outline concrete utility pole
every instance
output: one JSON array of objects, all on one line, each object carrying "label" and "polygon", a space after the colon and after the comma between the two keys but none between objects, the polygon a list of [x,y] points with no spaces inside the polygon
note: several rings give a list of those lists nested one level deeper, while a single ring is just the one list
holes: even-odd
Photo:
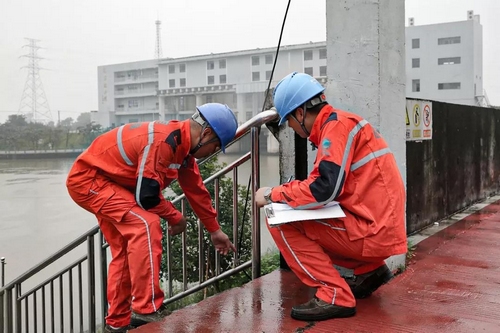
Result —
[{"label": "concrete utility pole", "polygon": [[[359,114],[371,123],[384,137],[395,157],[405,184],[406,181],[405,103],[406,103],[405,82],[405,45],[404,0],[373,0],[367,1],[345,0],[341,1],[326,1],[327,49],[327,69],[328,81],[326,92],[329,101],[332,105]],[[389,266],[396,267],[404,263],[406,257],[402,256],[388,259]]]},{"label": "concrete utility pole", "polygon": [[25,38],[29,44],[22,47],[29,47],[29,54],[22,56],[29,59],[28,66],[22,68],[28,68],[28,74],[22,96],[18,113],[26,115],[28,121],[46,123],[53,120],[40,76],[40,71],[39,62],[43,59],[36,54],[41,47],[36,44],[40,41],[38,40],[29,38]]}]

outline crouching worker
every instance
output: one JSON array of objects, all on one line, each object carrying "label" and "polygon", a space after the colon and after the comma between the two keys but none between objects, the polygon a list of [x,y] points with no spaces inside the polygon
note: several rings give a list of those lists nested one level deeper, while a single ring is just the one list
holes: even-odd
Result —
[{"label": "crouching worker", "polygon": [[109,306],[104,332],[127,332],[130,324],[137,326],[150,322],[159,321],[169,313],[164,305],[164,294],[160,286],[160,266],[162,255],[162,231],[159,218],[167,219],[170,235],[177,235],[186,229],[186,219],[161,193],[173,180],[177,179],[195,213],[209,233],[215,249],[223,255],[236,248],[220,228],[209,192],[204,185],[195,159],[209,156],[220,148],[224,151],[227,144],[234,138],[237,128],[237,122],[234,114],[225,104],[209,103],[198,107],[191,119],[183,121],[131,123],[112,130],[96,138],[89,147],[76,160],[69,173],[66,184],[71,197],[79,205],[96,216],[100,228],[111,249],[112,259],[109,265],[107,291]]},{"label": "crouching worker", "polygon": [[[308,138],[318,149],[314,167],[308,178],[302,181],[296,180],[273,188],[265,187],[257,190],[255,197],[259,207],[272,202],[285,203],[297,209],[312,209],[319,208],[333,200],[338,201],[346,214],[346,218],[292,222],[268,229],[290,268],[303,283],[316,289],[315,297],[308,302],[292,308],[291,316],[297,320],[314,321],[353,316],[356,312],[356,298],[365,298],[393,277],[384,260],[393,255],[404,254],[407,250],[405,226],[405,191],[403,182],[394,157],[381,135],[365,120],[358,115],[333,108],[326,101],[321,84],[307,74],[295,72],[282,79],[274,90],[274,104],[281,118],[280,124],[287,123],[301,138]],[[334,264],[354,270],[354,277],[349,279],[341,277]]]}]

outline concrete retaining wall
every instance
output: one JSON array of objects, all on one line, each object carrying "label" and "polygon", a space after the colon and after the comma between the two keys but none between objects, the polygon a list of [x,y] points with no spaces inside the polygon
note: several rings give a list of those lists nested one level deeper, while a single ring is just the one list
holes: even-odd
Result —
[{"label": "concrete retaining wall", "polygon": [[408,141],[406,146],[407,176],[407,226],[408,234],[415,232],[470,205],[475,202],[500,191],[500,110],[438,102],[433,102],[433,136],[432,140],[417,142]]}]

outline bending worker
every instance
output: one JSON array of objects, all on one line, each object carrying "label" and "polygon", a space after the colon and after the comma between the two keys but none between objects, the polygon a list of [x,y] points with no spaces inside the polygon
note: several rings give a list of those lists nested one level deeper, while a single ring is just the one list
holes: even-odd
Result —
[{"label": "bending worker", "polygon": [[[333,108],[326,101],[321,84],[307,74],[294,72],[281,80],[274,90],[274,104],[281,118],[280,124],[287,123],[301,138],[308,138],[318,149],[313,169],[305,181],[295,180],[273,188],[265,187],[258,190],[255,196],[258,207],[273,202],[285,203],[296,209],[313,209],[320,208],[333,200],[338,201],[346,214],[346,218],[293,222],[274,227],[269,227],[270,233],[290,268],[305,285],[317,288],[315,296],[310,302],[292,307],[291,317],[299,320],[313,321],[353,316],[356,312],[356,298],[365,298],[394,276],[384,262],[389,256],[407,253],[407,244],[405,226],[405,189],[396,161],[385,140],[369,123],[358,115]],[[343,279],[335,268],[334,264],[354,270],[354,277]]]},{"label": "bending worker", "polygon": [[160,286],[160,266],[162,255],[162,231],[159,218],[167,219],[170,235],[177,235],[186,229],[186,219],[173,205],[163,197],[162,191],[176,178],[195,213],[209,233],[216,250],[223,254],[236,249],[228,237],[220,228],[209,192],[204,185],[195,159],[211,155],[220,147],[224,153],[226,145],[235,137],[237,126],[236,117],[228,106],[216,103],[210,103],[198,107],[191,119],[183,121],[131,123],[114,129],[96,138],[89,147],[76,159],[67,179],[67,188],[72,199],[79,205],[96,216],[101,230],[111,249],[112,259],[109,266],[107,292],[109,307],[104,332],[126,333],[132,320],[133,326],[161,320],[169,313],[163,304],[164,294]]}]

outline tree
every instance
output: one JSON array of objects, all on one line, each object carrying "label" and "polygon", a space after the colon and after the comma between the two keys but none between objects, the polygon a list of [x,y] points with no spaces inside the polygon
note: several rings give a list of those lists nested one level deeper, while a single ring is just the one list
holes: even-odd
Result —
[{"label": "tree", "polygon": [[90,112],[83,112],[85,113],[81,113],[77,118],[76,122],[74,122],[73,127],[75,129],[79,130],[80,128],[84,128],[89,124],[91,124],[91,116]]}]

